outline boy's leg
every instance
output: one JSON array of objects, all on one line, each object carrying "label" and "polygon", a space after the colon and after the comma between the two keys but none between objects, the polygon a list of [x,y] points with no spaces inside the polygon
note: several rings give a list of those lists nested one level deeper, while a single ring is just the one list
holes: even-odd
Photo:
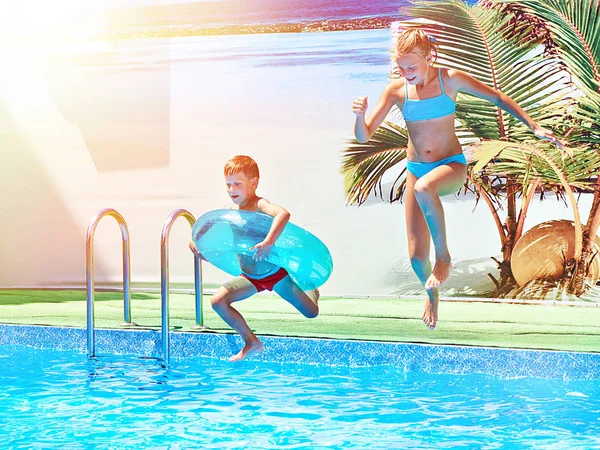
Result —
[{"label": "boy's leg", "polygon": [[285,300],[291,304],[307,318],[313,318],[317,316],[319,312],[318,301],[320,295],[318,289],[305,292],[295,283],[289,275],[288,275],[274,285],[273,290]]},{"label": "boy's leg", "polygon": [[[413,270],[424,286],[432,272],[431,265],[429,258],[431,237],[427,223],[419,205],[415,197],[414,188],[417,178],[412,174],[408,172],[405,194],[404,198],[407,236],[409,256]],[[438,288],[426,290],[427,297],[422,318],[424,322],[430,329],[434,329],[436,325],[438,316]]]},{"label": "boy's leg", "polygon": [[214,294],[211,299],[211,304],[213,308],[222,319],[243,338],[245,345],[243,349],[237,354],[230,358],[230,361],[236,361],[241,360],[253,353],[258,353],[263,350],[262,344],[251,330],[243,317],[236,309],[232,307],[232,303],[245,299],[257,293],[256,287],[248,280],[242,277],[238,277],[229,281]]},{"label": "boy's leg", "polygon": [[451,269],[451,260],[447,243],[444,211],[440,197],[458,191],[465,181],[467,170],[466,165],[456,162],[437,167],[416,181],[414,185],[414,195],[423,214],[434,243],[436,261],[431,274],[425,283],[425,289],[431,289],[436,288],[448,279]]}]

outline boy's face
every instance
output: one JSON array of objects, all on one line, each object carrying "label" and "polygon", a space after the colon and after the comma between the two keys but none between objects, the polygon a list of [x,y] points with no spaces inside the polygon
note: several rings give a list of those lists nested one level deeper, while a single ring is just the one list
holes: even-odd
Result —
[{"label": "boy's face", "polygon": [[250,198],[254,196],[258,183],[258,179],[255,177],[251,179],[242,172],[231,175],[226,175],[225,179],[228,193],[233,202],[237,205],[242,205]]}]

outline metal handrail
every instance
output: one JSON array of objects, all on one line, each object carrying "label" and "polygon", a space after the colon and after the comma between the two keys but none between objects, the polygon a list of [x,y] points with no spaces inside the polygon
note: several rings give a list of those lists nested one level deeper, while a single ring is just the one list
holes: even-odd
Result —
[{"label": "metal handrail", "polygon": [[87,307],[87,338],[88,356],[92,357],[95,353],[94,316],[94,235],[98,224],[103,217],[108,216],[114,217],[120,227],[122,236],[123,278],[124,308],[124,325],[135,325],[131,320],[131,287],[130,264],[130,244],[129,231],[126,223],[123,217],[115,210],[111,208],[104,208],[97,213],[92,219],[88,227],[86,237],[86,275]]},{"label": "metal handrail", "polygon": [[[163,359],[166,364],[170,359],[169,336],[169,237],[170,231],[174,222],[178,217],[183,216],[189,223],[193,227],[196,221],[193,215],[185,209],[177,209],[169,215],[164,224],[161,236],[161,323]],[[195,328],[204,328],[203,324],[202,305],[202,289],[201,262],[199,256],[194,254],[195,301],[196,315],[196,324]]]}]

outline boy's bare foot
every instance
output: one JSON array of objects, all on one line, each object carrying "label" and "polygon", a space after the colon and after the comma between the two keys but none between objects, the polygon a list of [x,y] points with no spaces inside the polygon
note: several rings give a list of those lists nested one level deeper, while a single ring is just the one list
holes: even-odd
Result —
[{"label": "boy's bare foot", "polygon": [[451,260],[447,260],[437,259],[432,272],[425,284],[425,289],[430,290],[438,287],[447,281],[449,277],[452,267]]},{"label": "boy's bare foot", "polygon": [[263,344],[258,340],[247,343],[241,351],[229,359],[230,362],[234,362],[243,360],[249,356],[253,354],[257,354],[263,351]]},{"label": "boy's bare foot", "polygon": [[422,318],[427,327],[432,330],[436,327],[438,316],[438,306],[439,300],[436,295],[436,297],[433,301],[428,298],[425,301],[425,305],[424,312]]}]

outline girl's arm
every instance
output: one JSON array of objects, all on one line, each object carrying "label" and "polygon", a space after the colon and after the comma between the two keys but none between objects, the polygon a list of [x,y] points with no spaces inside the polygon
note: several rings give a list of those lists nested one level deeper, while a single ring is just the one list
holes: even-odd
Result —
[{"label": "girl's arm", "polygon": [[532,119],[513,99],[501,92],[492,88],[461,71],[455,70],[448,70],[448,74],[450,81],[449,85],[457,92],[462,91],[489,101],[498,107],[509,113],[525,124],[538,138],[551,141],[562,149],[563,145],[554,134],[551,130],[543,128]]},{"label": "girl's arm", "polygon": [[376,106],[368,118],[364,118],[368,107],[368,97],[359,97],[354,100],[353,105],[353,111],[356,115],[356,119],[354,131],[356,139],[361,143],[365,143],[370,139],[377,129],[382,123],[391,109],[399,100],[396,94],[399,90],[401,82],[396,80],[389,83],[384,90]]}]

